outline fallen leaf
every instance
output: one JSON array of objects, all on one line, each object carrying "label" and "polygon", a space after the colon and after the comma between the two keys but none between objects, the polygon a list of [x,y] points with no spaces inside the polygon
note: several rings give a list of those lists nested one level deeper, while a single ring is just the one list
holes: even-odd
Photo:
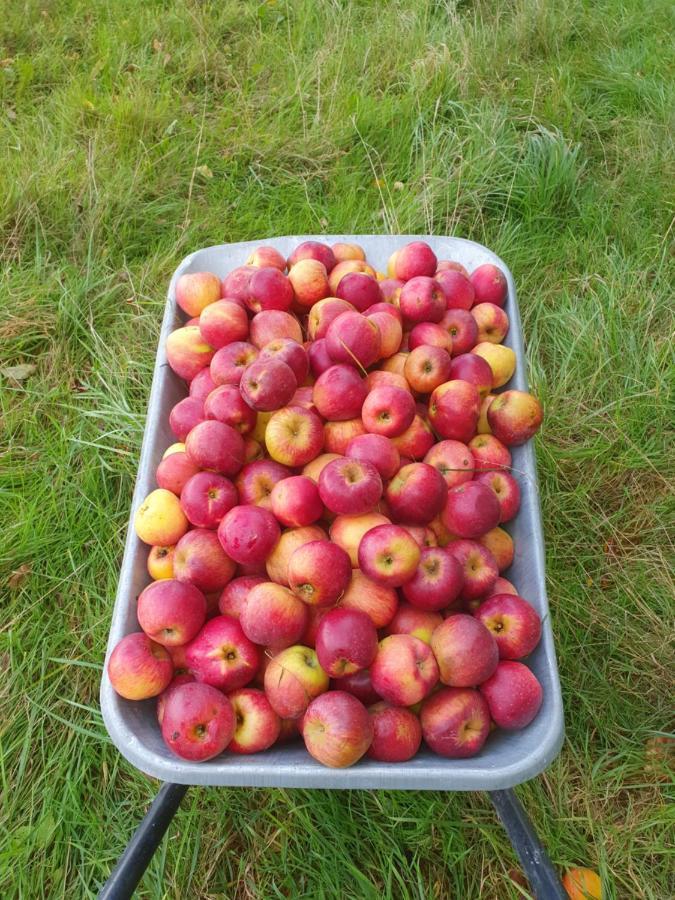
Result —
[{"label": "fallen leaf", "polygon": [[10,57],[0,59],[0,68],[6,68],[12,65],[14,61],[14,59]]},{"label": "fallen leaf", "polygon": [[7,114],[7,118],[11,121],[15,121],[17,117],[17,115],[15,111],[11,109],[7,109],[6,114]]},{"label": "fallen leaf", "polygon": [[152,47],[155,52],[159,52],[163,49],[163,44],[157,39],[153,39],[152,46]]},{"label": "fallen leaf", "polygon": [[32,571],[30,564],[22,564],[18,569],[12,572],[8,580],[8,586],[13,589],[17,589]]},{"label": "fallen leaf", "polygon": [[213,173],[211,169],[206,165],[201,165],[196,168],[196,173],[205,178],[209,179],[213,178]]},{"label": "fallen leaf", "polygon": [[404,189],[404,183],[400,181],[395,181],[393,186],[395,190],[400,191]]},{"label": "fallen leaf", "polygon": [[26,379],[36,371],[37,367],[35,364],[21,364],[14,366],[0,369],[0,373],[6,378],[19,382],[20,382]]},{"label": "fallen leaf", "polygon": [[82,104],[84,108],[90,111],[95,112],[96,108],[94,104],[90,101],[86,99],[85,99]]}]

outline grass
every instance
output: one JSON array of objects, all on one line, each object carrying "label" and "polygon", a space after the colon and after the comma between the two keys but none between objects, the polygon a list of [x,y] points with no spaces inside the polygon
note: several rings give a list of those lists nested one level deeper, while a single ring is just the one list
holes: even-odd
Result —
[{"label": "grass", "polygon": [[[537,443],[548,554],[548,580],[566,711],[567,740],[562,753],[542,776],[518,790],[557,866],[589,865],[601,872],[607,898],[664,898],[673,895],[671,763],[653,737],[672,732],[672,226],[672,10],[666,0],[477,0],[237,2],[26,0],[5,7],[0,24],[0,258],[0,598],[0,893],[7,898],[94,896],[158,787],[123,761],[106,737],[98,706],[98,684],[125,531],[166,282],[177,261],[197,246],[269,235],[320,231],[452,233],[485,242],[506,259],[518,281],[532,384],[545,403],[548,418]],[[191,791],[142,883],[140,897],[524,898],[516,860],[485,795],[197,790]]]}]

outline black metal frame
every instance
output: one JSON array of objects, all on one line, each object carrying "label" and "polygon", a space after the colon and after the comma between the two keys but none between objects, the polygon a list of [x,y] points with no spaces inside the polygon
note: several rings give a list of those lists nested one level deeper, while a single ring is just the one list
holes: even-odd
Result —
[{"label": "black metal frame", "polygon": [[[164,783],[159,792],[99,894],[99,900],[129,900],[133,894],[170,824],[188,788],[184,785]],[[488,792],[492,802],[524,870],[536,900],[566,900],[568,896],[562,885],[554,867],[538,837],[528,816],[512,789]]]}]

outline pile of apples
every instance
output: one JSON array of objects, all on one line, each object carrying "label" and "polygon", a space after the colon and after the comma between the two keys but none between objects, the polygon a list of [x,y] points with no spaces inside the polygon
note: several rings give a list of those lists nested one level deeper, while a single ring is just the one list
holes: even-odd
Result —
[{"label": "pile of apples", "polygon": [[517,514],[521,495],[508,448],[531,439],[543,420],[539,402],[527,392],[501,389],[515,373],[515,353],[501,343],[508,331],[507,282],[500,269],[487,263],[469,274],[460,263],[437,259],[429,245],[418,240],[401,247],[389,260],[387,276],[372,269],[359,245],[306,241],[286,260],[274,247],[262,246],[223,280],[206,271],[181,275],[175,287],[176,302],[190,320],[170,334],[166,346],[167,363],[189,386],[189,394],[170,411],[170,426],[176,438],[156,469],[157,486],[134,515],[137,534],[148,545],[151,582],[138,597],[137,616],[142,631],[124,636],[111,653],[107,670],[115,691],[131,701],[155,697],[163,741],[181,758],[202,762],[224,752],[253,753],[301,735],[309,754],[326,766],[345,767],[365,756],[393,763],[412,759],[422,743],[444,757],[468,757],[480,752],[492,728],[521,729],[536,716],[542,701],[542,686],[523,661],[540,641],[541,621],[536,611],[502,575],[514,559],[513,539],[501,526]]}]

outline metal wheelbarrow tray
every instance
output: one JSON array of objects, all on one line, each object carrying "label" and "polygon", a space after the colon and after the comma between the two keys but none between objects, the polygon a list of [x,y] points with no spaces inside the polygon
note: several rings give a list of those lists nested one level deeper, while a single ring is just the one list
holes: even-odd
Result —
[{"label": "metal wheelbarrow tray", "polygon": [[[521,511],[507,527],[515,542],[515,560],[506,575],[543,618],[542,642],[527,661],[543,686],[543,703],[539,714],[527,728],[516,732],[496,731],[478,756],[464,760],[444,759],[423,748],[409,763],[387,764],[365,758],[352,767],[338,770],[323,767],[309,756],[300,741],[250,756],[226,754],[204,763],[192,763],[175,757],[162,741],[156,718],[156,701],[130,702],[116,695],[104,670],[101,689],[102,715],[113,742],[130,763],[145,773],[173,784],[303,788],[463,790],[502,790],[527,780],[544,770],[560,751],[564,732],[561,697],[545,585],[545,562],[534,449],[531,442],[512,449],[513,469],[522,491]],[[265,243],[274,246],[286,257],[304,240],[357,242],[364,248],[369,262],[384,271],[390,253],[411,240],[426,240],[439,258],[461,262],[470,270],[491,261],[503,270],[508,280],[507,311],[511,325],[504,343],[514,349],[518,362],[516,373],[506,387],[527,390],[523,340],[513,278],[505,263],[483,245],[459,238],[424,236],[314,235],[276,238],[215,246],[193,252],[180,263],[171,280],[162,326],[128,531],[109,637],[107,657],[121,637],[139,628],[136,617],[136,599],[149,580],[146,565],[148,549],[134,534],[131,518],[145,496],[156,487],[154,474],[165,448],[175,441],[168,424],[170,408],[187,393],[185,383],[172,372],[165,358],[166,337],[182,321],[175,300],[175,281],[185,272],[210,271],[221,277],[245,262],[253,248]]]}]

